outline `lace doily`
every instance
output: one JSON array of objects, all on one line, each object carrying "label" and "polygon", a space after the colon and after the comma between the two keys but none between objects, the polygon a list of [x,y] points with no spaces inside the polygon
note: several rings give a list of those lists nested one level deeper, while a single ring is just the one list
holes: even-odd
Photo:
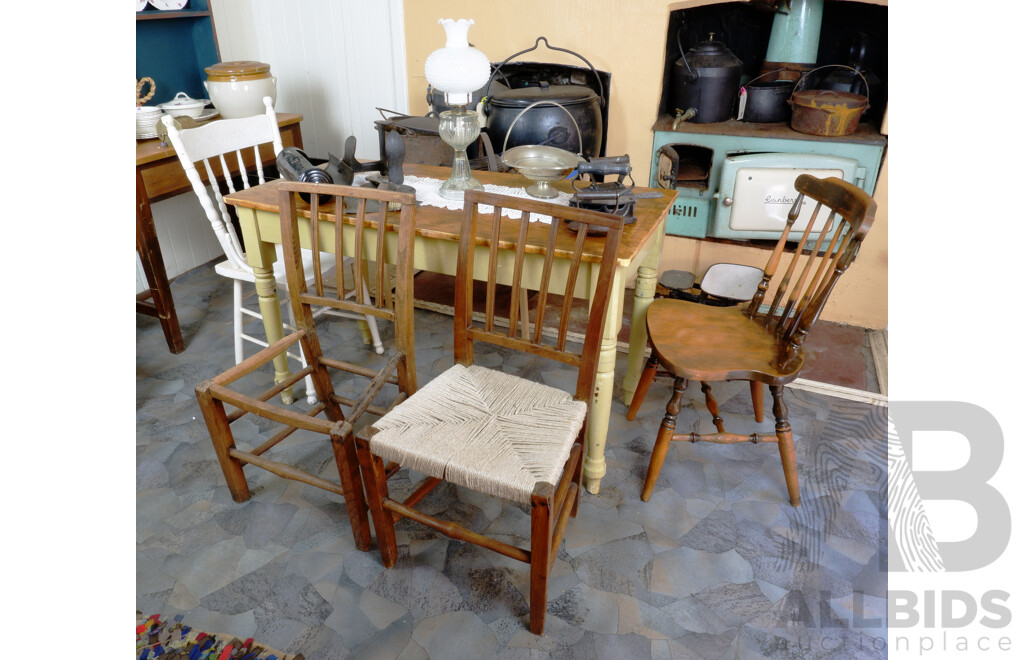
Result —
[{"label": "lace doily", "polygon": [[[423,205],[445,208],[452,210],[463,210],[463,202],[458,200],[449,200],[440,196],[438,191],[443,181],[438,179],[413,176],[405,176],[403,184],[415,187],[417,202]],[[486,192],[525,198],[529,197],[524,188],[511,187],[488,184],[483,184]],[[567,206],[572,195],[559,191],[558,197],[543,201]],[[502,208],[502,215],[514,219],[521,219],[522,213],[519,209]],[[552,217],[546,215],[530,214],[531,222],[551,223]],[[492,211],[493,207],[486,205],[481,205],[479,210],[483,213]]]}]

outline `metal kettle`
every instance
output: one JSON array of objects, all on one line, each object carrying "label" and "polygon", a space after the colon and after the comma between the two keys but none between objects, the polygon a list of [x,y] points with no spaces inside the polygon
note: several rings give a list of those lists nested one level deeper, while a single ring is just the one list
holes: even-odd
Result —
[{"label": "metal kettle", "polygon": [[681,56],[673,65],[672,73],[671,112],[683,111],[689,121],[697,123],[708,123],[725,121],[732,118],[742,70],[742,61],[737,57],[722,43],[714,40],[714,33],[709,34],[708,40],[701,42],[684,55],[677,31],[677,41],[679,45]]}]

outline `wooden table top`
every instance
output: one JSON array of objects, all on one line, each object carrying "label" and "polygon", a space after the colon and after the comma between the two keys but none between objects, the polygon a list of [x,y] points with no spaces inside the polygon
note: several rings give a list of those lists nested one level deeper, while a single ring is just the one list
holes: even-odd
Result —
[{"label": "wooden table top", "polygon": [[[136,167],[153,162],[177,157],[176,153],[170,144],[162,145],[158,137],[145,140],[136,140]],[[303,117],[301,114],[285,113],[277,113],[278,125],[283,128],[300,122]],[[217,121],[216,118],[209,121]]]},{"label": "wooden table top", "polygon": [[[633,192],[654,191],[662,193],[661,197],[637,200],[634,212],[638,221],[625,226],[618,255],[620,265],[628,266],[657,232],[677,194],[674,190],[651,189],[636,187]],[[415,218],[417,235],[441,240],[458,241],[462,223],[462,212],[439,207],[417,205]],[[240,207],[278,213],[280,179],[225,196],[225,202]],[[474,170],[472,175],[482,183],[525,188],[532,182],[518,174]],[[444,180],[450,176],[452,168],[411,164],[405,164],[402,169],[406,175],[434,178]],[[546,223],[533,222],[528,230],[527,239],[529,245],[546,245],[548,227]],[[585,261],[599,261],[603,247],[603,237],[587,237],[583,257]],[[563,251],[570,254],[577,235],[563,224],[556,242],[556,254]],[[502,230],[502,244],[507,238],[511,246],[515,244],[520,221],[506,218]],[[571,181],[559,181],[550,184],[561,191],[572,193]],[[323,212],[331,216],[333,203],[323,207]]]}]

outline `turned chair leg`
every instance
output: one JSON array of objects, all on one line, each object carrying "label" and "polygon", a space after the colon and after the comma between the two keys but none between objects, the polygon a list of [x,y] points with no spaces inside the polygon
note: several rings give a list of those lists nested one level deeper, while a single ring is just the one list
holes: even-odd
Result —
[{"label": "turned chair leg", "polygon": [[674,389],[672,397],[666,406],[666,414],[661,424],[651,458],[647,474],[641,495],[642,501],[649,501],[663,464],[674,434],[677,416],[682,406],[682,400],[688,381],[684,378],[676,378],[674,382]]},{"label": "turned chair leg", "polygon": [[627,413],[627,420],[633,421],[637,413],[656,374],[659,363],[656,355],[652,350],[652,354],[647,362],[639,380]]},{"label": "turned chair leg", "polygon": [[719,433],[724,433],[724,423],[719,413],[717,402],[712,395],[710,385],[706,382],[701,381],[701,391],[704,393],[706,406],[712,416],[714,425]]},{"label": "turned chair leg", "polygon": [[788,409],[783,398],[784,386],[770,386],[770,390],[774,400],[773,411],[776,420],[775,427],[781,460],[791,504],[795,507],[800,507],[800,496],[798,482],[795,449],[791,427],[788,420]]},{"label": "turned chair leg", "polygon": [[751,380],[749,384],[754,413],[755,421],[759,423],[763,422],[764,392],[762,383],[757,381]]}]

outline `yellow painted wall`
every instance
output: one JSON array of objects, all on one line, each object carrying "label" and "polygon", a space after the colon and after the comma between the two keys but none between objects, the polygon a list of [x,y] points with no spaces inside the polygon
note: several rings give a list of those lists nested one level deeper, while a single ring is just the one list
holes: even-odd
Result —
[{"label": "yellow painted wall", "polygon": [[[469,41],[496,63],[514,53],[532,46],[538,36],[545,36],[551,45],[575,51],[588,59],[595,68],[611,73],[607,155],[630,154],[634,178],[641,186],[649,182],[653,132],[660,100],[669,14],[673,10],[712,3],[700,0],[669,2],[662,0],[506,0],[500,3],[465,0],[407,0],[404,4],[410,113],[426,114],[424,63],[430,52],[444,45],[444,30],[437,22],[439,18],[472,18],[476,23],[469,29]],[[885,162],[874,194],[879,206],[875,224],[864,244],[856,263],[841,280],[821,318],[879,330],[887,325],[888,166]],[[764,250],[705,242],[679,237],[667,237],[660,270],[679,269],[701,274],[710,264],[724,260],[762,267],[768,255]],[[549,62],[583,66],[578,57],[541,47],[515,60]]]}]

